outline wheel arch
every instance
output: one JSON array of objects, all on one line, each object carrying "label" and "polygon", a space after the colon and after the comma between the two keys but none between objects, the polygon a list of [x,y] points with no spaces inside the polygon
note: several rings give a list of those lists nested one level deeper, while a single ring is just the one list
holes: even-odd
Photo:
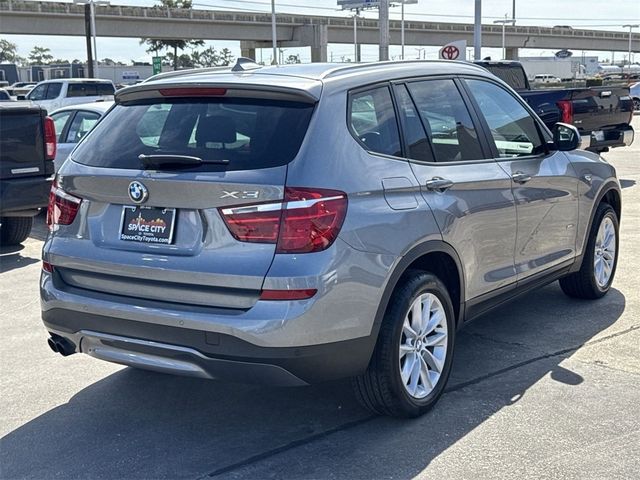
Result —
[{"label": "wheel arch", "polygon": [[583,246],[581,254],[576,259],[573,266],[570,271],[571,273],[578,271],[582,265],[582,261],[590,232],[592,228],[596,212],[599,205],[604,202],[608,203],[615,211],[619,221],[621,217],[622,199],[621,190],[618,182],[612,179],[603,183],[592,205],[589,216],[589,220],[582,243]]},{"label": "wheel arch", "polygon": [[395,266],[386,285],[376,313],[374,324],[374,332],[376,339],[381,324],[390,302],[391,296],[406,274],[412,270],[428,271],[439,277],[448,288],[454,308],[456,325],[461,325],[464,317],[464,303],[465,295],[464,270],[458,254],[452,246],[444,241],[430,240],[419,244],[410,249]]}]

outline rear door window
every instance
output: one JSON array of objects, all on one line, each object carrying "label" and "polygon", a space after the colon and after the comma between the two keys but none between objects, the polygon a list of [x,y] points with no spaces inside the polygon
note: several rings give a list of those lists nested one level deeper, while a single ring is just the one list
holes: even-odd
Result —
[{"label": "rear door window", "polygon": [[75,116],[69,128],[67,138],[67,143],[78,143],[91,129],[96,124],[100,117],[97,113],[86,111],[78,111]]},{"label": "rear door window", "polygon": [[483,159],[484,157],[477,132],[463,99],[453,80],[448,79],[428,80],[408,83],[408,87],[417,107],[432,144],[436,162],[466,161]]},{"label": "rear door window", "polygon": [[55,129],[57,137],[57,143],[65,143],[65,138],[62,137],[65,127],[70,117],[74,113],[71,111],[63,111],[65,112],[60,112],[51,116],[54,122]]},{"label": "rear door window", "polygon": [[395,156],[401,156],[400,140],[397,121],[390,91],[387,86],[382,86],[350,95],[349,119],[351,131],[366,149],[373,152]]},{"label": "rear door window", "polygon": [[51,99],[55,99],[59,97],[62,87],[62,83],[55,82],[53,83],[49,83],[46,95],[46,99],[51,100]]},{"label": "rear door window", "polygon": [[235,98],[212,98],[208,99],[169,99],[156,103],[117,105],[79,146],[74,153],[74,161],[92,166],[131,169],[139,169],[143,166],[138,158],[139,154],[182,155],[195,156],[207,160],[229,160],[228,165],[204,164],[188,168],[192,171],[246,170],[273,167],[287,164],[296,156],[306,132],[314,106],[308,103],[274,100]]}]

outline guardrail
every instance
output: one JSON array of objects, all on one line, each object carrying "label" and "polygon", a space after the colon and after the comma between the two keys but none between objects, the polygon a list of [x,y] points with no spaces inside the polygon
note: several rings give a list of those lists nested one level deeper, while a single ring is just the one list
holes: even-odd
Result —
[{"label": "guardrail", "polygon": [[[112,16],[127,18],[149,18],[182,19],[239,23],[271,23],[271,18],[269,13],[252,13],[191,9],[177,9],[158,7],[113,6],[96,6],[96,15],[105,17]],[[552,36],[573,38],[627,40],[628,33],[566,28],[555,28],[532,26],[506,26],[507,35],[519,35]],[[0,0],[0,12],[25,13],[40,13],[56,15],[84,15],[84,6],[72,3],[27,1],[23,0]],[[330,27],[353,28],[352,19],[347,17],[312,16],[280,13],[276,15],[278,24],[287,25],[325,24]],[[410,21],[405,21],[405,29],[417,31],[435,31],[468,33],[473,32],[473,24]],[[359,28],[378,29],[378,21],[373,19],[360,19],[358,22]],[[502,34],[502,26],[482,25],[483,33]],[[390,20],[390,29],[400,29],[400,21]],[[632,39],[640,42],[640,34],[633,34]]]}]

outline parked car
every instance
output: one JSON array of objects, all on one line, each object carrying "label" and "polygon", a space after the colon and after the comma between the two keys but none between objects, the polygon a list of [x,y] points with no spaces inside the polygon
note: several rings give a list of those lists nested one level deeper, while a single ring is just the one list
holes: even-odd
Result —
[{"label": "parked car", "polygon": [[52,113],[51,117],[54,121],[57,138],[57,151],[54,163],[56,172],[76,145],[91,129],[98,121],[113,105],[114,101],[104,101],[75,105],[61,108]]},{"label": "parked car", "polygon": [[15,245],[24,241],[30,233],[34,216],[40,212],[41,208],[47,206],[54,169],[53,161],[56,151],[56,141],[53,120],[46,116],[46,112],[43,108],[21,102],[1,102],[0,107],[0,246]]},{"label": "parked car", "polygon": [[553,75],[549,74],[538,74],[533,77],[533,82],[536,83],[550,83],[554,84],[561,83],[561,79]]},{"label": "parked car", "polygon": [[640,111],[640,82],[636,82],[630,86],[630,95],[633,101],[635,111]]},{"label": "parked car", "polygon": [[41,106],[50,112],[67,106],[97,101],[112,101],[115,90],[113,83],[109,80],[87,79],[65,79],[49,80],[41,82],[34,87],[25,98]]},{"label": "parked car", "polygon": [[[7,90],[11,96],[16,97],[25,97],[36,84],[35,82],[17,82],[8,87],[7,86]],[[23,99],[25,98],[18,98]]]},{"label": "parked car", "polygon": [[0,101],[11,101],[13,100],[9,93],[8,93],[6,89],[2,88],[0,88]]},{"label": "parked car", "polygon": [[187,74],[144,83],[117,92],[114,107],[78,145],[61,168],[52,191],[41,281],[42,316],[52,349],[64,355],[80,352],[111,362],[164,372],[230,381],[299,385],[351,376],[357,396],[373,413],[417,417],[433,406],[445,388],[454,356],[456,329],[519,294],[560,279],[561,288],[572,297],[597,299],[611,288],[617,261],[621,192],[614,168],[596,154],[576,149],[581,138],[576,127],[558,122],[551,132],[521,97],[487,70],[467,63],[409,61],[358,65],[317,64],[275,67],[235,65],[233,72]]},{"label": "parked car", "polygon": [[630,146],[634,139],[634,130],[630,124],[633,114],[633,102],[629,94],[629,88],[625,86],[539,89],[532,90],[523,67],[519,62],[507,61],[478,61],[474,63],[484,67],[515,89],[519,94],[533,109],[548,127],[552,128],[558,122],[573,124],[585,138],[586,148],[599,153],[614,147]]}]

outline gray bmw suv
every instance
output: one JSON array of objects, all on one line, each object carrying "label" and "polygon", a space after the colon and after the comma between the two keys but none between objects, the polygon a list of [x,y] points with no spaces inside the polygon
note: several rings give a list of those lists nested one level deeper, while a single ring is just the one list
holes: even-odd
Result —
[{"label": "gray bmw suv", "polygon": [[300,385],[351,376],[357,397],[374,413],[417,417],[433,406],[442,393],[450,373],[457,330],[467,322],[522,293],[557,280],[567,295],[592,300],[607,294],[613,280],[617,261],[621,192],[614,168],[598,155],[577,149],[581,138],[574,127],[559,123],[551,133],[515,92],[480,66],[454,62],[404,62],[352,65],[319,64],[260,68],[245,61],[224,72],[191,71],[118,91],[115,106],[81,142],[61,168],[51,192],[41,282],[42,315],[52,349],[64,355],[81,352],[103,360],[146,369],[212,379],[282,385]]}]

